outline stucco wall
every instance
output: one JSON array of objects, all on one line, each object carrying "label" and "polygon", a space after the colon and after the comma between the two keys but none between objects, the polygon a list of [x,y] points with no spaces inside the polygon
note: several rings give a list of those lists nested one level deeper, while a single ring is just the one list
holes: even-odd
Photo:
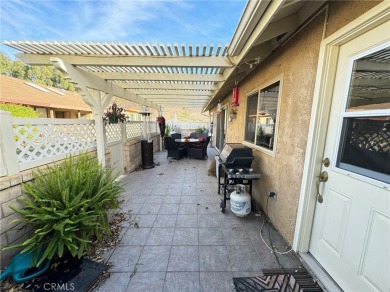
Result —
[{"label": "stucco wall", "polygon": [[[274,190],[277,194],[277,199],[269,199],[268,208],[268,213],[273,223],[288,242],[292,243],[295,226],[299,198],[310,117],[320,44],[323,33],[325,18],[325,13],[322,13],[292,39],[281,48],[274,51],[270,57],[258,66],[254,72],[239,84],[240,92],[240,105],[237,110],[237,118],[232,123],[228,123],[227,132],[227,142],[240,142],[244,141],[246,103],[246,96],[251,92],[261,87],[278,76],[282,76],[282,91],[280,99],[279,122],[275,158],[254,149],[255,161],[252,167],[262,174],[262,178],[254,183],[254,197],[264,211],[266,208],[266,203],[269,192]],[[326,36],[330,35],[380,2],[357,1],[353,2],[338,1],[330,3],[328,23],[326,29]],[[231,95],[221,103],[223,105],[231,102]]]}]

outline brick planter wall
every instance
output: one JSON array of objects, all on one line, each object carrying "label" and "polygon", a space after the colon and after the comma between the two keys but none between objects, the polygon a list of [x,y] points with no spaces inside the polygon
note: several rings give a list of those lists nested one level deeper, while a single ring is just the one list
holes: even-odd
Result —
[{"label": "brick planter wall", "polygon": [[[124,168],[126,173],[132,172],[133,171],[138,167],[140,166],[142,162],[141,157],[141,140],[131,140],[126,142],[125,143],[123,148],[124,153],[123,158],[124,156]],[[155,153],[159,151],[160,140],[160,136],[158,135],[154,135],[153,137],[152,135],[153,145],[153,153]]]}]

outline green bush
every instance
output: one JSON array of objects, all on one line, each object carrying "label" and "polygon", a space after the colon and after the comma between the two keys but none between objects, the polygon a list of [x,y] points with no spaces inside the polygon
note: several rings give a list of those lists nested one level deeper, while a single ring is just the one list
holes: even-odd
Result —
[{"label": "green bush", "polygon": [[[8,111],[10,112],[12,117],[31,118],[37,118],[39,117],[39,113],[31,107],[16,104],[8,103],[0,103],[0,110]],[[26,129],[22,128],[18,131],[20,135],[24,135],[26,133]],[[16,135],[14,137],[14,141],[19,141],[20,137]],[[30,141],[33,137],[30,133],[27,137]],[[39,130],[37,128],[33,128],[33,133],[35,133]],[[27,128],[31,128],[31,125],[26,125]]]},{"label": "green bush", "polygon": [[170,136],[172,129],[172,127],[170,125],[166,124],[165,132],[165,136],[168,137]]},{"label": "green bush", "polygon": [[108,218],[108,210],[119,207],[118,195],[124,190],[115,180],[112,169],[106,169],[99,165],[97,158],[86,154],[75,157],[69,157],[60,165],[51,166],[44,170],[40,170],[34,173],[35,180],[30,184],[24,184],[23,188],[26,194],[19,200],[25,205],[20,209],[10,207],[22,216],[21,221],[32,227],[35,231],[32,237],[20,244],[7,247],[6,248],[23,247],[23,252],[31,250],[36,253],[43,248],[44,253],[37,266],[47,258],[51,259],[56,255],[61,258],[64,252],[68,251],[74,256],[81,257],[85,251],[88,252],[92,241],[95,237],[100,240],[103,234],[110,232]]},{"label": "green bush", "polygon": [[195,131],[199,133],[204,133],[202,132],[206,130],[206,128],[205,127],[199,126]]},{"label": "green bush", "polygon": [[39,113],[31,107],[16,104],[8,103],[0,103],[0,110],[8,111],[10,112],[12,117],[34,118],[35,118],[39,117]]}]

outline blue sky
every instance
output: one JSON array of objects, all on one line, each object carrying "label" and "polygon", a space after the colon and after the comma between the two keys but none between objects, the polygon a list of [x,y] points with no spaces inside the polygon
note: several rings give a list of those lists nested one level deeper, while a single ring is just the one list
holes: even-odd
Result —
[{"label": "blue sky", "polygon": [[[185,1],[181,0],[173,1],[148,1],[134,0],[120,1],[98,0],[94,1],[84,0],[79,1],[55,0],[37,0],[33,1],[5,0],[0,0],[1,40],[69,41],[76,41],[146,43],[157,43],[214,44],[229,44],[247,0],[236,0],[228,1],[224,0],[204,1],[193,0]],[[10,56],[18,51],[1,44],[1,51]]]}]

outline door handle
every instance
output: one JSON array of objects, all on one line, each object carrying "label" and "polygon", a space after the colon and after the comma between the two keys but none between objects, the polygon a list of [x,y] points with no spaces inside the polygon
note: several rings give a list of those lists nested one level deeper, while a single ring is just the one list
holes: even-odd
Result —
[{"label": "door handle", "polygon": [[319,203],[322,203],[323,201],[323,197],[320,193],[319,191],[320,183],[323,182],[327,182],[328,180],[328,173],[326,171],[322,171],[324,172],[321,172],[316,183],[317,195],[317,199]]}]

